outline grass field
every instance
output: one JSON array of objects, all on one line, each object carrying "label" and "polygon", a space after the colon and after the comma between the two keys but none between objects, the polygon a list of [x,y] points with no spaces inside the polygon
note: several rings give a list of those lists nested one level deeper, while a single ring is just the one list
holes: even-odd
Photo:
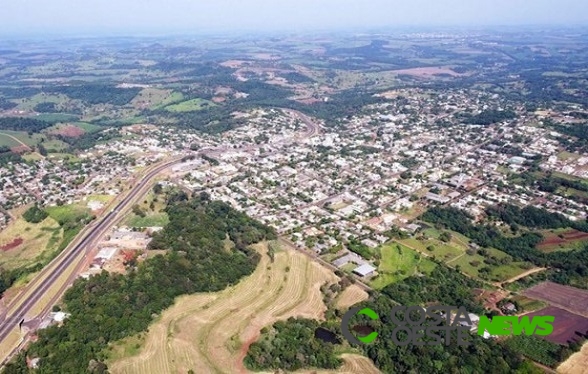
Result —
[{"label": "grass field", "polygon": [[[286,319],[291,316],[322,319],[326,309],[319,287],[326,282],[337,282],[337,276],[295,250],[283,250],[276,253],[274,263],[270,262],[265,244],[254,246],[262,255],[261,261],[254,273],[236,285],[220,292],[184,296],[177,299],[175,304],[161,315],[157,322],[150,326],[144,342],[138,337],[123,340],[112,346],[109,353],[108,365],[111,373],[158,373],[186,372],[190,369],[197,373],[234,373],[245,372],[242,362],[249,345],[258,338],[260,329],[278,320]],[[139,354],[128,357],[138,350]],[[139,350],[137,344],[143,346]]]},{"label": "grass field", "polygon": [[153,108],[156,109],[161,109],[172,104],[178,103],[185,99],[181,92],[171,92],[157,105]]},{"label": "grass field", "polygon": [[11,223],[8,227],[0,232],[0,247],[13,242],[17,238],[24,239],[21,245],[7,251],[0,251],[0,266],[7,269],[11,269],[32,264],[44,254],[56,250],[62,238],[62,231],[57,222],[53,219],[49,217],[40,223],[36,224],[27,223],[24,219],[20,218]]},{"label": "grass field", "polygon": [[21,142],[29,146],[32,146],[37,144],[42,141],[41,140],[45,138],[42,134],[34,134],[30,137],[27,132],[21,131],[2,130],[1,132],[4,134],[7,134],[12,136],[16,138]]},{"label": "grass field", "polygon": [[11,148],[14,147],[21,146],[22,144],[13,138],[1,132],[0,133],[0,146],[6,146]]},{"label": "grass field", "polygon": [[169,105],[165,107],[166,110],[172,112],[183,112],[198,111],[206,108],[207,107],[212,107],[217,105],[212,102],[207,100],[196,98],[198,99],[194,99],[178,103],[178,104]]},{"label": "grass field", "polygon": [[105,128],[104,127],[85,122],[76,122],[72,124],[76,126],[87,132],[96,132],[101,130]]},{"label": "grass field", "polygon": [[57,206],[49,207],[45,208],[45,209],[51,218],[58,222],[75,222],[80,220],[84,218],[90,214],[90,210],[88,207],[78,204],[73,204],[69,205]]},{"label": "grass field", "polygon": [[406,246],[398,244],[390,244],[382,247],[380,264],[378,267],[378,276],[370,282],[373,288],[380,289],[391,283],[397,282],[410,276],[420,273],[430,273],[437,264],[425,258],[417,252]]},{"label": "grass field", "polygon": [[[147,194],[138,204],[141,209],[145,212],[146,216],[142,217],[131,212],[125,220],[124,224],[131,227],[164,227],[169,221],[167,213],[161,211],[165,208],[164,197],[157,197],[151,190]],[[150,206],[153,202],[153,207]]]}]

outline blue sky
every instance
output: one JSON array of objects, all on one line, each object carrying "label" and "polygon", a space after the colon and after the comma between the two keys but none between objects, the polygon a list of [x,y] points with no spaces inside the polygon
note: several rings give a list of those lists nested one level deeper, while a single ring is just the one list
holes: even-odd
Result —
[{"label": "blue sky", "polygon": [[316,29],[394,26],[478,25],[579,24],[588,25],[588,0],[580,0],[381,0],[216,0],[0,0],[0,33],[73,33],[80,32],[103,33],[145,33],[253,30],[257,31],[274,30],[287,30],[300,31]]}]

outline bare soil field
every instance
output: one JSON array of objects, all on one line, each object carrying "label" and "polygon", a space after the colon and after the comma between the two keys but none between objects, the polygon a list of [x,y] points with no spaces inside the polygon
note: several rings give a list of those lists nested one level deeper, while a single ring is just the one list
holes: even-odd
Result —
[{"label": "bare soil field", "polygon": [[444,67],[423,67],[419,68],[413,68],[409,69],[393,70],[394,73],[401,74],[411,75],[419,77],[432,77],[438,75],[449,75],[455,77],[465,75],[456,72],[448,68]]},{"label": "bare soil field", "polygon": [[585,343],[580,351],[575,353],[557,367],[557,373],[566,374],[588,374],[588,343]]},{"label": "bare soil field", "polygon": [[15,238],[12,242],[10,242],[1,246],[0,247],[0,251],[6,252],[11,250],[17,247],[23,243],[24,241],[22,238],[18,237],[19,238]]},{"label": "bare soil field", "polygon": [[546,302],[552,305],[580,315],[588,317],[588,291],[568,286],[561,285],[551,282],[544,282],[528,289],[522,293],[525,296]]},{"label": "bare soil field", "polygon": [[[197,373],[247,373],[242,361],[250,344],[257,340],[262,328],[293,316],[322,319],[326,310],[320,290],[321,284],[337,282],[338,278],[330,271],[298,252],[286,249],[276,252],[273,264],[267,255],[267,243],[255,247],[263,256],[254,273],[236,285],[220,292],[190,295],[178,298],[174,306],[165,311],[157,321],[149,327],[149,331],[142,347],[131,356],[125,347],[129,342],[120,342],[113,347],[109,367],[112,373],[186,373],[190,369]],[[359,368],[355,373],[368,373],[366,360],[350,357],[346,368]]]},{"label": "bare soil field", "polygon": [[537,245],[537,249],[541,250],[545,252],[549,252],[561,247],[569,246],[574,244],[577,242],[584,241],[588,240],[588,233],[587,233],[572,229],[561,234],[561,237],[555,234],[549,233],[544,233],[545,238],[542,242]]},{"label": "bare soil field", "polygon": [[525,314],[531,318],[534,316],[554,316],[555,318],[553,325],[554,329],[552,334],[544,338],[555,343],[564,345],[573,340],[579,340],[579,336],[575,333],[577,332],[584,334],[588,333],[588,318],[575,314],[563,309],[552,306],[546,308],[527,314]]}]

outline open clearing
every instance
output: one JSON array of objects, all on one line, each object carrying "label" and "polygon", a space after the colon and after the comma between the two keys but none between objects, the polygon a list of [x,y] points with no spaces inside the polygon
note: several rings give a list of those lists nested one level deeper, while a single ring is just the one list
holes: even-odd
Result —
[{"label": "open clearing", "polygon": [[573,354],[557,368],[557,373],[568,374],[588,374],[588,343],[585,343],[580,351]]},{"label": "open clearing", "polygon": [[[325,283],[334,283],[339,279],[329,270],[312,261],[308,257],[296,251],[287,249],[276,252],[273,264],[267,255],[267,243],[254,246],[262,255],[261,261],[254,273],[236,285],[220,292],[185,296],[178,298],[174,306],[165,311],[155,323],[150,326],[143,347],[137,355],[128,358],[128,353],[137,349],[137,337],[126,339],[114,345],[110,353],[109,369],[113,373],[185,373],[191,369],[197,373],[247,373],[242,363],[249,345],[258,339],[261,328],[293,316],[322,319],[326,308],[322,300],[320,286]],[[349,357],[346,368],[359,368],[355,373],[368,373],[366,360]]]},{"label": "open clearing", "polygon": [[391,283],[397,282],[410,276],[420,273],[429,273],[435,268],[436,264],[430,260],[425,258],[418,252],[406,246],[399,244],[392,244],[381,247],[381,260],[378,269],[379,275],[374,278],[370,283],[375,289],[380,289]]},{"label": "open clearing", "polygon": [[212,102],[207,100],[196,98],[198,99],[194,99],[178,103],[179,104],[170,105],[165,107],[165,110],[172,112],[183,112],[198,111],[210,107],[217,106]]},{"label": "open clearing", "polygon": [[7,269],[15,268],[32,264],[37,257],[47,250],[52,250],[56,249],[62,237],[61,229],[54,219],[49,217],[38,224],[31,224],[20,218],[8,225],[8,227],[0,232],[0,247],[7,247],[8,249],[4,251],[0,251],[0,266]]}]

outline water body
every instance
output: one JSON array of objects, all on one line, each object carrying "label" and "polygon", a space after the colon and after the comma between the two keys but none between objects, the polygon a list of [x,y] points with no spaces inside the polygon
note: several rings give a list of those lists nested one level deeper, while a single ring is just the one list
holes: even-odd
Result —
[{"label": "water body", "polygon": [[314,334],[315,338],[319,339],[325,342],[327,342],[333,344],[341,344],[340,340],[335,333],[332,332],[321,327],[320,327],[315,330]]}]

